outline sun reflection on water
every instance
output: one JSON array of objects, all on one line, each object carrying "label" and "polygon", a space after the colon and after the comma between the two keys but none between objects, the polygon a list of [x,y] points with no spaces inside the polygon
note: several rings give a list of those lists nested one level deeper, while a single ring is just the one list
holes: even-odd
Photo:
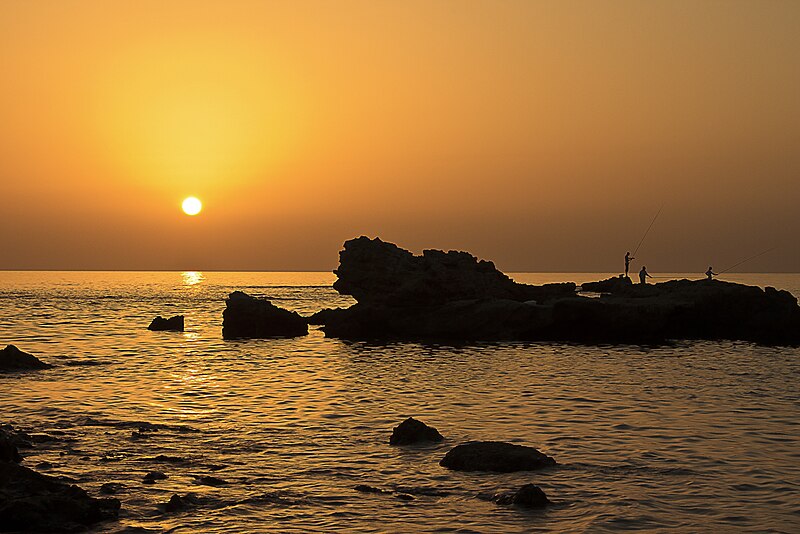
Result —
[{"label": "sun reflection on water", "polygon": [[184,285],[189,286],[193,286],[202,283],[205,279],[203,273],[194,271],[189,271],[183,272],[181,274]]}]

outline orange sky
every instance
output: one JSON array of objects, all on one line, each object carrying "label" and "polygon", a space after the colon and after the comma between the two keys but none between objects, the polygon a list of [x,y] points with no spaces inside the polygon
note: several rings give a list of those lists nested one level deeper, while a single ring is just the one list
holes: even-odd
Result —
[{"label": "orange sky", "polygon": [[[778,248],[741,269],[800,272],[800,213],[800,1],[706,1],[266,2],[5,0],[0,9],[0,268],[82,269],[327,270],[335,267],[343,240],[363,234],[376,235],[416,251],[425,248],[459,248],[493,260],[505,271],[615,271],[625,251],[634,249],[658,208],[665,207],[638,255],[652,271],[704,271],[710,263],[720,270],[774,245]],[[194,218],[182,214],[179,203],[190,194],[202,199],[205,211]]]}]

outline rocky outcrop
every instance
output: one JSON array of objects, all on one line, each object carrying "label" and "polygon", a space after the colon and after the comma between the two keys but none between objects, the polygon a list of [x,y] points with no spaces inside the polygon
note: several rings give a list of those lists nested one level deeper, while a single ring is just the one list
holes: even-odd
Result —
[{"label": "rocky outcrop", "polygon": [[413,418],[409,417],[396,427],[394,428],[389,441],[390,445],[410,445],[420,443],[440,442],[445,439],[436,429],[429,426],[424,423]]},{"label": "rocky outcrop", "polygon": [[184,315],[177,315],[166,319],[160,316],[155,317],[148,327],[149,330],[154,331],[175,331],[184,332]]},{"label": "rocky outcrop", "polygon": [[324,310],[308,319],[316,324],[321,323],[326,336],[355,340],[407,340],[457,342],[484,341],[561,341],[591,343],[659,343],[676,339],[742,340],[767,344],[800,345],[800,306],[789,292],[712,280],[676,280],[655,284],[632,284],[628,277],[619,277],[583,284],[583,291],[600,293],[600,299],[576,294],[572,283],[533,286],[516,283],[495,269],[491,262],[481,261],[464,252],[425,251],[422,256],[416,256],[390,243],[362,237],[344,243],[334,288],[355,298],[358,303],[346,309]]},{"label": "rocky outcrop", "polygon": [[226,300],[226,308],[223,312],[223,339],[248,338],[293,337],[307,335],[308,331],[307,320],[295,312],[291,312],[275,306],[265,299],[256,298],[239,291],[234,291]]},{"label": "rocky outcrop", "polygon": [[43,362],[34,356],[22,351],[13,345],[7,345],[4,349],[0,350],[0,372],[9,372],[27,370],[33,370],[44,369],[52,367],[51,365]]},{"label": "rocky outcrop", "polygon": [[495,441],[476,441],[459,445],[450,450],[440,462],[441,466],[452,470],[463,471],[479,471],[502,472],[528,471],[556,465],[556,461],[552,458],[531,447]]},{"label": "rocky outcrop", "polygon": [[632,285],[632,282],[630,278],[623,275],[594,282],[589,282],[581,284],[581,290],[586,292],[607,293],[623,290]]},{"label": "rocky outcrop", "polygon": [[342,294],[353,296],[359,303],[397,307],[438,305],[454,301],[479,299],[542,300],[574,293],[575,284],[553,284],[545,286],[533,286],[517,283],[495,268],[493,262],[479,260],[467,252],[453,251],[425,250],[420,257],[393,244],[363,236],[346,242],[340,254],[340,264],[335,273],[338,278],[333,287]]},{"label": "rocky outcrop", "polygon": [[516,491],[499,494],[493,498],[494,502],[500,505],[513,505],[525,508],[543,508],[551,503],[542,489],[533,484],[525,484]]}]

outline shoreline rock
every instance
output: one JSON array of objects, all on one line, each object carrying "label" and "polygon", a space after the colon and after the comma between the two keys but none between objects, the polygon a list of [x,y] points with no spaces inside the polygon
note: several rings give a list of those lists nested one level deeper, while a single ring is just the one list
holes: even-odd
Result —
[{"label": "shoreline rock", "polygon": [[38,370],[52,368],[52,365],[43,362],[34,356],[21,350],[14,345],[9,344],[4,349],[0,350],[0,372],[9,372],[31,370]]},{"label": "shoreline rock", "polygon": [[295,312],[291,312],[276,306],[266,299],[256,298],[239,291],[233,291],[226,300],[226,307],[223,313],[223,339],[289,337],[308,335],[308,325],[307,320]]},{"label": "shoreline rock", "polygon": [[390,445],[409,445],[421,443],[432,443],[444,441],[444,437],[439,433],[437,429],[429,426],[411,416],[394,428],[389,440]]}]

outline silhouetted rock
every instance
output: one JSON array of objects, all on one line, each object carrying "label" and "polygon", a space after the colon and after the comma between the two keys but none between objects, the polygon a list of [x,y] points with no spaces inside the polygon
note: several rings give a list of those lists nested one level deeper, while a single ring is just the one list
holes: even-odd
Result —
[{"label": "silhouetted rock", "polygon": [[147,327],[150,331],[175,331],[184,332],[184,315],[176,315],[168,319],[158,316],[152,320],[151,324]]},{"label": "silhouetted rock", "polygon": [[527,508],[545,508],[550,502],[543,490],[534,484],[526,484],[516,491],[497,495],[493,499],[497,504],[504,505],[514,505]]},{"label": "silhouetted rock", "polygon": [[295,312],[291,312],[275,306],[265,299],[261,299],[250,296],[240,291],[234,291],[226,300],[226,308],[223,313],[223,339],[248,338],[293,337],[307,335],[308,331],[307,320]]},{"label": "silhouetted rock", "polygon": [[542,286],[533,286],[517,283],[495,268],[493,262],[479,260],[467,252],[455,251],[424,250],[422,256],[417,256],[391,243],[363,236],[344,242],[344,249],[340,253],[340,264],[335,273],[338,278],[333,287],[342,294],[351,295],[360,303],[386,305],[395,307],[416,306],[428,306],[460,300],[484,299],[543,300],[574,293],[575,285],[571,283]]},{"label": "silhouetted rock", "polygon": [[308,325],[322,325],[326,324],[328,320],[331,316],[336,314],[338,310],[334,309],[325,308],[316,312],[310,316],[306,318]]},{"label": "silhouetted rock", "polygon": [[581,289],[588,292],[607,293],[623,290],[633,284],[630,278],[623,275],[594,282],[589,282],[581,284]]},{"label": "silhouetted rock", "polygon": [[199,498],[194,494],[190,493],[184,496],[181,496],[177,494],[173,494],[168,502],[163,505],[162,504],[164,512],[171,513],[184,510],[199,503]]},{"label": "silhouetted rock", "polygon": [[43,475],[12,462],[0,462],[0,530],[24,532],[70,532],[84,529],[98,522],[117,517],[120,506],[119,499],[98,499],[90,497],[84,490],[76,486],[67,484],[53,477]]},{"label": "silhouetted rock", "polygon": [[229,483],[222,479],[212,476],[199,476],[195,478],[194,483],[199,485],[214,486],[214,487],[227,485]]},{"label": "silhouetted rock", "polygon": [[424,423],[413,418],[409,417],[396,427],[394,428],[389,441],[391,445],[407,445],[425,442],[438,442],[444,439],[442,435],[434,428],[429,426]]},{"label": "silhouetted rock", "polygon": [[459,471],[476,471],[509,472],[534,470],[556,465],[555,460],[532,447],[492,441],[476,441],[459,445],[450,450],[440,462],[440,466]]},{"label": "silhouetted rock", "polygon": [[359,492],[366,493],[373,493],[378,494],[389,493],[391,492],[376,487],[363,484],[360,484],[353,487],[354,490]]},{"label": "silhouetted rock", "polygon": [[19,463],[22,459],[18,451],[17,442],[13,435],[3,427],[0,427],[0,462],[10,462]]},{"label": "silhouetted rock", "polygon": [[0,350],[0,372],[7,371],[33,370],[44,369],[52,367],[51,365],[43,362],[34,356],[22,351],[13,345],[7,345],[4,349]]},{"label": "silhouetted rock", "polygon": [[164,480],[169,477],[164,473],[159,471],[152,471],[147,473],[144,477],[142,482],[146,484],[152,484],[159,480]]},{"label": "silhouetted rock", "polygon": [[115,483],[106,483],[102,484],[99,491],[103,494],[108,495],[112,495],[117,493],[125,487],[122,483]]}]

